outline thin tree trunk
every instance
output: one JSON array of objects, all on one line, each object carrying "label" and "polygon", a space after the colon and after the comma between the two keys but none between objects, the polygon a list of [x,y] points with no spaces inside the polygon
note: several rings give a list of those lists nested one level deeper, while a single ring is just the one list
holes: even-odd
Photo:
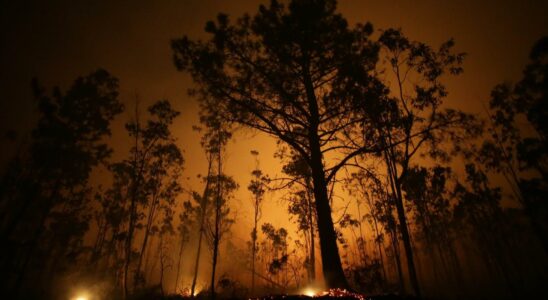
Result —
[{"label": "thin tree trunk", "polygon": [[218,251],[220,239],[221,205],[222,194],[221,185],[222,168],[221,153],[221,146],[219,141],[217,156],[217,179],[216,196],[215,219],[215,226],[213,238],[213,246],[212,269],[211,280],[210,287],[211,299],[214,300],[216,295],[215,294],[215,279],[216,271],[218,256]]},{"label": "thin tree trunk", "polygon": [[255,270],[256,252],[257,244],[256,246],[257,236],[258,217],[259,209],[259,200],[257,195],[255,200],[254,215],[254,224],[252,236],[252,273],[251,288],[251,292],[252,296],[254,294],[255,284]]},{"label": "thin tree trunk", "polygon": [[197,281],[201,251],[202,240],[203,238],[206,213],[207,205],[207,199],[209,194],[210,182],[212,167],[212,153],[209,153],[208,168],[206,180],[206,184],[202,196],[201,201],[203,202],[201,205],[200,226],[198,242],[196,257],[194,267],[194,274],[191,286],[191,296],[194,297],[195,295],[195,289]]},{"label": "thin tree trunk", "polygon": [[382,252],[381,240],[377,240],[380,235],[377,221],[377,217],[374,212],[374,208],[369,198],[367,198],[369,209],[370,207],[371,217],[373,221],[373,227],[375,234],[375,240],[374,240],[377,245],[379,256],[383,274],[383,285],[385,285],[387,278],[385,267],[384,260]]},{"label": "thin tree trunk", "polygon": [[[148,243],[148,239],[151,231],[153,221],[154,221],[155,212],[158,205],[158,201],[159,199],[155,196],[154,196],[152,201],[147,220],[147,223],[141,248],[139,255],[139,258],[137,264],[136,271],[136,278],[141,275],[140,274],[144,253],[146,249]],[[138,282],[136,279],[134,282],[134,288],[137,287]],[[143,278],[144,280],[144,276],[143,274]]]},{"label": "thin tree trunk", "polygon": [[164,294],[163,283],[165,267],[165,257],[163,243],[163,235],[164,234],[160,233],[159,248],[159,252],[160,272],[160,283],[159,283],[162,297]]},{"label": "thin tree trunk", "polygon": [[138,102],[136,102],[135,113],[136,121],[135,121],[137,128],[135,132],[135,138],[134,140],[135,144],[135,148],[133,164],[133,172],[132,189],[130,201],[130,213],[128,227],[128,231],[125,243],[125,257],[123,275],[123,299],[127,299],[129,291],[128,286],[128,277],[129,267],[131,259],[131,254],[132,238],[133,236],[136,218],[136,213],[138,186],[139,185],[138,180],[139,175],[137,169],[139,150],[140,127],[139,118]]},{"label": "thin tree trunk", "polygon": [[315,276],[316,271],[315,270],[315,237],[314,228],[315,230],[314,223],[313,212],[312,197],[310,194],[311,185],[310,187],[310,181],[307,177],[307,202],[308,218],[310,229],[310,253],[309,257],[310,273],[309,283],[314,283],[316,279]]},{"label": "thin tree trunk", "polygon": [[185,237],[184,232],[183,235],[181,237],[180,246],[178,254],[178,259],[175,284],[174,291],[174,293],[177,293],[177,288],[179,281],[180,270],[182,255],[184,246],[185,238]]},{"label": "thin tree trunk", "polygon": [[409,275],[410,279],[415,295],[420,298],[421,294],[415,267],[412,247],[409,233],[406,220],[401,191],[398,183],[396,186],[397,190],[396,205],[402,238],[404,244],[404,248],[406,255]]},{"label": "thin tree trunk", "polygon": [[[390,229],[391,233],[393,248],[397,264],[397,268],[400,284],[400,292],[405,293],[405,284],[402,271],[400,255],[399,246],[399,241],[396,228],[395,227]],[[394,194],[395,186],[394,178],[392,175],[393,173],[389,164],[389,160],[387,152],[385,152],[385,157],[387,165],[388,178],[390,186],[392,193],[392,197],[395,198],[395,192]],[[390,205],[386,207],[390,214],[392,214],[392,206]],[[389,194],[388,190],[386,194]],[[394,226],[398,226],[395,223]]]},{"label": "thin tree trunk", "polygon": [[362,223],[362,217],[360,207],[360,203],[358,200],[357,203],[358,221],[359,237],[361,241],[361,245],[357,245],[359,246],[359,250],[361,254],[364,264],[366,263],[366,259],[367,255],[365,240],[363,232]]},{"label": "thin tree trunk", "polygon": [[394,157],[396,156],[392,153],[388,153],[389,150],[385,151],[385,158],[388,168],[389,176],[391,183],[392,192],[395,201],[399,224],[399,226],[406,256],[409,278],[416,297],[420,297],[420,290],[414,262],[413,252],[404,209],[403,204],[403,199],[401,189],[401,181],[398,179],[396,163]]},{"label": "thin tree trunk", "polygon": [[105,242],[106,238],[106,234],[108,230],[108,222],[105,217],[104,222],[104,224],[99,224],[99,229],[90,259],[90,261],[92,265],[92,268],[95,272],[97,269],[99,264],[98,263],[102,255]]},{"label": "thin tree trunk", "polygon": [[210,293],[211,299],[215,299],[215,282],[216,270],[218,255],[218,238],[214,236],[213,245],[212,266],[212,271],[210,283]]},{"label": "thin tree trunk", "polygon": [[396,266],[398,274],[400,292],[403,293],[405,292],[405,284],[401,262],[399,244],[398,246],[399,241],[397,237],[397,233],[394,229],[391,234],[392,244],[394,256],[395,262],[396,260]]}]

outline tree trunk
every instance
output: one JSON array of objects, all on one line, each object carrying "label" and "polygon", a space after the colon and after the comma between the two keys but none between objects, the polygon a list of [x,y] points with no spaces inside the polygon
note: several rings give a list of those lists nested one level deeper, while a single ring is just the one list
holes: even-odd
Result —
[{"label": "tree trunk", "polygon": [[135,223],[137,216],[137,211],[136,213],[137,207],[137,184],[136,179],[134,179],[132,196],[131,199],[130,212],[130,216],[128,226],[128,233],[126,239],[124,248],[125,258],[124,264],[123,283],[123,298],[127,299],[129,291],[128,284],[128,277],[129,269],[131,258],[132,239],[134,232],[135,227]]},{"label": "tree trunk", "polygon": [[397,237],[397,233],[395,229],[391,231],[391,236],[393,252],[397,270],[398,274],[400,292],[403,293],[405,292],[405,284],[401,262],[399,244],[398,246],[399,241]]},{"label": "tree trunk", "polygon": [[175,284],[174,291],[174,293],[177,293],[177,289],[179,281],[180,270],[182,255],[185,241],[185,237],[184,233],[181,237],[180,248],[179,247],[178,258],[177,267]]},{"label": "tree trunk", "polygon": [[258,208],[259,202],[258,197],[257,195],[255,200],[254,221],[254,225],[252,235],[252,272],[251,289],[251,293],[253,296],[255,285],[255,275],[256,269],[255,271],[256,252],[257,244],[256,246],[257,236],[258,216],[259,210],[259,206]]},{"label": "tree trunk", "polygon": [[395,155],[390,148],[389,150],[384,151],[385,159],[388,170],[388,175],[390,180],[390,184],[395,202],[399,226],[402,237],[407,262],[409,277],[415,296],[420,297],[421,294],[415,267],[412,247],[406,219],[401,188],[401,178],[406,170],[406,165],[401,168],[403,168],[402,175],[398,176]]},{"label": "tree trunk", "polygon": [[123,299],[127,299],[128,295],[128,274],[131,256],[131,251],[132,237],[133,235],[136,216],[137,195],[138,183],[138,177],[139,175],[137,169],[139,150],[140,132],[139,113],[138,106],[138,102],[136,102],[135,111],[135,123],[137,127],[135,134],[134,143],[134,147],[133,168],[131,192],[129,217],[128,228],[128,233],[125,242],[125,246],[124,250],[125,256],[123,274]]},{"label": "tree trunk", "polygon": [[215,283],[216,269],[218,254],[218,247],[219,243],[217,238],[214,238],[213,245],[212,267],[212,272],[211,276],[210,287],[211,299],[215,299]]},{"label": "tree trunk", "polygon": [[217,178],[215,215],[215,225],[213,239],[213,246],[212,269],[210,288],[211,298],[213,300],[215,299],[215,279],[218,254],[220,238],[221,206],[222,193],[221,180],[222,171],[221,156],[221,147],[220,142],[218,146],[217,159]]},{"label": "tree trunk", "polygon": [[325,281],[328,288],[347,288],[349,287],[343,271],[337,244],[337,239],[331,214],[331,208],[329,204],[325,175],[321,158],[321,153],[319,148],[319,144],[316,139],[317,147],[312,150],[312,168],[314,187],[314,192],[317,216],[318,229],[319,233],[323,272]]},{"label": "tree trunk", "polygon": [[[137,279],[140,274],[143,258],[148,242],[148,240],[154,219],[156,208],[158,204],[159,199],[155,196],[153,196],[153,198],[149,212],[147,220],[147,224],[145,230],[143,241],[141,247],[141,251],[140,251],[136,269],[135,274],[135,279]],[[138,284],[138,280],[134,280],[134,288],[136,288]],[[144,280],[144,276],[143,274],[143,278]]]},{"label": "tree trunk", "polygon": [[373,220],[372,225],[375,236],[374,242],[377,244],[378,254],[379,252],[379,257],[382,269],[383,281],[383,287],[387,281],[387,277],[385,267],[384,260],[382,252],[381,240],[379,239],[380,235],[376,213],[375,215],[374,211],[374,207],[369,198],[366,198],[370,211],[372,220]]},{"label": "tree trunk", "polygon": [[160,233],[159,242],[159,252],[160,258],[159,256],[160,268],[160,276],[159,280],[160,280],[159,284],[162,297],[163,296],[164,296],[163,282],[165,269],[165,260],[166,258],[164,253],[163,240],[163,235],[164,234]]},{"label": "tree trunk", "polygon": [[316,278],[315,277],[315,241],[314,224],[312,200],[310,193],[310,182],[307,177],[307,205],[308,215],[310,230],[310,248],[309,263],[310,269],[309,273],[310,273],[309,283],[314,283]]},{"label": "tree trunk", "polygon": [[331,214],[331,210],[327,188],[326,176],[324,167],[320,141],[318,134],[320,118],[317,101],[313,85],[306,62],[303,66],[304,76],[303,76],[310,113],[308,139],[310,151],[310,166],[312,173],[313,187],[317,217],[318,228],[322,261],[322,267],[327,288],[344,288],[348,290],[349,286],[344,274],[337,244],[337,238]]},{"label": "tree trunk", "polygon": [[210,181],[212,164],[212,154],[210,153],[209,157],[208,166],[208,170],[206,180],[206,184],[202,196],[202,203],[200,219],[200,226],[198,242],[197,251],[194,268],[194,274],[192,283],[191,288],[191,296],[194,297],[195,295],[195,289],[198,275],[200,258],[201,252],[201,248],[204,230],[205,220],[207,205],[207,199],[209,192]]},{"label": "tree trunk", "polygon": [[191,295],[193,298],[195,294],[195,290],[198,274],[201,249],[203,234],[203,226],[202,224],[199,235],[197,251],[194,268],[194,274],[192,283],[191,288]]},{"label": "tree trunk", "polygon": [[396,188],[397,194],[395,198],[396,202],[396,206],[400,228],[401,233],[407,260],[407,263],[410,280],[412,286],[416,297],[421,297],[420,289],[416,272],[414,261],[413,252],[410,237],[407,225],[405,213],[403,205],[401,190],[399,184],[400,183],[396,183]]}]

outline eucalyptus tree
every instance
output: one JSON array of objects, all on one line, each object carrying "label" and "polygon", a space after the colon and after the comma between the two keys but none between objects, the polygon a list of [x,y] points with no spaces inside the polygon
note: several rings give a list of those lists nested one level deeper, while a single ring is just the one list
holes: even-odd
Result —
[{"label": "eucalyptus tree", "polygon": [[141,121],[140,113],[136,104],[135,119],[126,124],[126,129],[129,135],[133,139],[130,151],[130,157],[112,165],[115,170],[128,178],[125,197],[127,198],[127,224],[124,242],[124,257],[122,286],[124,295],[127,299],[130,290],[128,279],[131,262],[134,255],[133,246],[135,230],[141,227],[140,223],[145,214],[141,213],[142,208],[149,207],[148,217],[146,222],[143,242],[137,261],[134,284],[138,283],[143,254],[147,244],[148,237],[151,232],[154,216],[161,200],[167,202],[164,208],[164,216],[170,218],[170,207],[181,190],[178,180],[183,162],[182,154],[170,129],[173,121],[180,113],[172,108],[170,102],[166,100],[160,100],[148,107],[149,116],[145,122]]},{"label": "eucalyptus tree", "polygon": [[[141,276],[141,269],[143,257],[148,245],[150,234],[154,232],[153,227],[160,228],[160,234],[173,232],[172,223],[176,202],[176,198],[183,192],[179,182],[184,160],[176,139],[172,135],[169,131],[172,119],[179,114],[171,108],[169,102],[158,102],[149,109],[152,117],[158,119],[149,121],[148,127],[164,127],[155,134],[158,135],[163,135],[150,150],[150,156],[143,170],[143,192],[147,197],[143,209],[149,208],[146,214],[146,221],[144,225],[144,236],[140,250],[135,273],[137,277]],[[137,284],[138,280],[134,283]]]},{"label": "eucalyptus tree", "polygon": [[258,227],[258,223],[261,217],[262,213],[262,202],[263,202],[268,180],[268,177],[264,175],[262,171],[259,167],[258,151],[252,149],[251,153],[255,158],[255,169],[251,172],[252,178],[248,186],[248,190],[253,194],[253,228],[251,234],[251,270],[252,274],[251,287],[251,293],[253,294],[255,286],[255,273],[256,253],[258,249],[257,241],[258,235],[257,229]]},{"label": "eucalyptus tree", "polygon": [[[394,199],[398,218],[398,225],[405,251],[409,277],[414,293],[420,296],[420,290],[404,205],[404,197],[402,191],[402,184],[415,158],[420,155],[427,155],[436,160],[449,160],[451,154],[461,151],[460,145],[464,139],[476,136],[480,133],[480,127],[473,116],[460,111],[444,107],[443,102],[448,93],[442,79],[444,75],[457,75],[461,73],[464,53],[454,53],[454,40],[443,43],[437,50],[422,42],[409,40],[400,30],[390,29],[383,31],[379,38],[380,54],[385,60],[382,66],[393,72],[386,73],[386,94],[374,102],[367,97],[365,85],[348,86],[345,92],[362,95],[355,103],[357,111],[361,112],[371,125],[371,131],[362,133],[365,139],[371,134],[381,146],[381,150],[375,154],[384,159],[390,189]],[[355,136],[354,132],[350,131],[349,136]]]},{"label": "eucalyptus tree", "polygon": [[[202,138],[202,144],[205,150],[209,155],[208,175],[205,179],[206,185],[203,196],[200,200],[202,209],[202,218],[201,233],[205,236],[212,254],[212,267],[210,287],[210,295],[213,300],[216,296],[215,289],[216,272],[218,260],[220,253],[220,244],[234,222],[230,208],[230,201],[233,197],[233,192],[238,188],[238,184],[231,177],[226,175],[223,171],[224,165],[224,151],[229,140],[232,136],[232,124],[227,122],[222,116],[218,110],[206,109],[202,109],[200,116],[200,122],[207,128]],[[192,289],[192,293],[195,285],[195,279],[194,278]],[[203,108],[208,103],[201,103]],[[207,206],[211,206],[208,212]]]},{"label": "eucalyptus tree", "polygon": [[196,210],[197,215],[196,217],[197,221],[198,237],[195,261],[193,271],[193,277],[191,285],[190,293],[191,297],[195,295],[195,290],[197,282],[199,270],[199,266],[201,254],[202,241],[205,231],[206,220],[208,212],[209,206],[208,200],[211,187],[211,180],[213,172],[213,157],[214,153],[208,150],[207,144],[203,138],[202,140],[202,145],[207,153],[207,163],[208,161],[207,173],[204,179],[205,183],[204,189],[201,195],[196,192],[193,192],[192,197],[194,201],[198,203]]},{"label": "eucalyptus tree", "polygon": [[210,286],[210,292],[213,300],[215,297],[216,272],[220,254],[220,247],[221,243],[226,236],[235,220],[234,219],[230,207],[230,200],[233,196],[233,193],[238,187],[237,183],[230,177],[219,171],[211,180],[212,189],[216,192],[210,194],[211,198],[209,200],[213,205],[211,215],[206,221],[206,240],[212,253],[212,268]]}]

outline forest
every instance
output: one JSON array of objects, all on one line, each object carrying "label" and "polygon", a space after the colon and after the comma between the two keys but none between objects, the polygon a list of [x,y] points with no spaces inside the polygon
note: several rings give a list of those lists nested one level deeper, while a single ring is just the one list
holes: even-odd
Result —
[{"label": "forest", "polygon": [[[101,67],[72,79],[68,86],[46,85],[38,77],[29,84],[33,97],[34,123],[27,134],[15,128],[3,131],[3,144],[14,149],[0,169],[0,287],[4,299],[279,299],[290,297],[392,299],[537,299],[548,295],[548,140],[548,36],[539,36],[530,49],[519,80],[492,85],[490,99],[473,99],[485,102],[482,113],[472,113],[447,101],[451,83],[465,71],[467,55],[453,38],[435,46],[405,34],[405,28],[379,28],[368,22],[352,24],[338,11],[336,0],[272,0],[248,14],[230,16],[221,12],[204,26],[204,39],[182,32],[163,45],[170,48],[172,68],[191,80],[177,87],[198,104],[198,112],[179,110],[175,99],[143,99],[137,94],[128,101],[121,99],[120,78]],[[186,158],[192,141],[179,138],[177,121],[199,113],[199,122],[192,124],[192,135],[199,137],[201,169],[194,173],[196,160]],[[269,138],[274,148],[270,154],[253,147],[239,152],[231,150],[243,135]],[[234,157],[244,157],[249,164],[239,166]]]}]

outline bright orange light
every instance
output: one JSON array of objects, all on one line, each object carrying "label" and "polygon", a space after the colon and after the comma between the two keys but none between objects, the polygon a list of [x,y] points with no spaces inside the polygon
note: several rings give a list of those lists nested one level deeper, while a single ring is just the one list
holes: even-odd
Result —
[{"label": "bright orange light", "polygon": [[310,288],[306,288],[302,293],[307,296],[310,297],[315,297],[317,293],[316,291]]},{"label": "bright orange light", "polygon": [[71,298],[71,300],[89,300],[89,298],[90,298],[88,293],[86,292],[82,292],[78,293],[75,297]]}]

